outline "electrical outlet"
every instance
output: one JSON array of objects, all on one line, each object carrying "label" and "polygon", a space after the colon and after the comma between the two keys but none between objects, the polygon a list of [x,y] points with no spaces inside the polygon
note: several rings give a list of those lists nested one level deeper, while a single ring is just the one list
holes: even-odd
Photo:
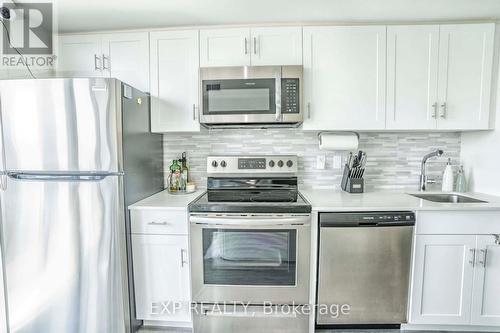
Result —
[{"label": "electrical outlet", "polygon": [[334,155],[333,157],[333,161],[332,166],[333,164],[333,169],[341,169],[342,167],[342,156],[340,155]]},{"label": "electrical outlet", "polygon": [[325,169],[326,165],[326,156],[324,155],[318,155],[317,158],[317,164],[316,168],[319,169]]}]

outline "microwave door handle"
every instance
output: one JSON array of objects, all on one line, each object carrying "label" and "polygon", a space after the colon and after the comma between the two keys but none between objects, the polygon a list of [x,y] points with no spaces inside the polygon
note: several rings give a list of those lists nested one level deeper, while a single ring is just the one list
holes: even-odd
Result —
[{"label": "microwave door handle", "polygon": [[275,119],[278,123],[282,121],[281,98],[281,86],[282,88],[281,81],[282,76],[281,73],[281,68],[277,71],[275,81],[275,106],[276,110],[275,111]]}]

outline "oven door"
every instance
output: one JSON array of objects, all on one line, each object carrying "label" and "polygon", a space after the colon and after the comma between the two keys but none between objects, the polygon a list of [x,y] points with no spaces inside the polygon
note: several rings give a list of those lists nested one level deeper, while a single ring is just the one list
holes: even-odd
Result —
[{"label": "oven door", "polygon": [[271,303],[276,304],[307,304],[309,293],[310,245],[310,215],[274,215],[256,214],[252,215],[236,214],[192,214],[190,218],[192,293],[194,302],[225,302],[240,301],[255,304]]}]

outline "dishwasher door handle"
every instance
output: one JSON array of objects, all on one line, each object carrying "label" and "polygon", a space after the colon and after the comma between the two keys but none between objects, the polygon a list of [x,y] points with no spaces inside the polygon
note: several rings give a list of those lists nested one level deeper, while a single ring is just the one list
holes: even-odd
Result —
[{"label": "dishwasher door handle", "polygon": [[378,226],[378,223],[376,222],[361,222],[356,226],[363,227],[374,227]]}]

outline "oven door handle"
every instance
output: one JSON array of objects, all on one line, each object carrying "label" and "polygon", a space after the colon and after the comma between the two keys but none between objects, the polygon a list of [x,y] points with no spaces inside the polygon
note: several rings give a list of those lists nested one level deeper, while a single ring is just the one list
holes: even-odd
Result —
[{"label": "oven door handle", "polygon": [[190,216],[190,222],[193,223],[205,225],[228,225],[235,226],[235,225],[248,227],[249,226],[270,226],[293,225],[310,225],[310,216],[297,216],[285,217],[281,216],[273,217],[249,217],[227,216],[208,217],[206,216]]},{"label": "oven door handle", "polygon": [[249,318],[247,317],[256,318],[296,318],[297,314],[293,311],[290,311],[290,313],[277,313],[274,309],[271,313],[267,313],[260,309],[258,310],[253,309],[249,309],[246,311],[219,311],[211,308],[205,307],[202,310],[202,314],[205,316],[222,317],[226,317]]}]

